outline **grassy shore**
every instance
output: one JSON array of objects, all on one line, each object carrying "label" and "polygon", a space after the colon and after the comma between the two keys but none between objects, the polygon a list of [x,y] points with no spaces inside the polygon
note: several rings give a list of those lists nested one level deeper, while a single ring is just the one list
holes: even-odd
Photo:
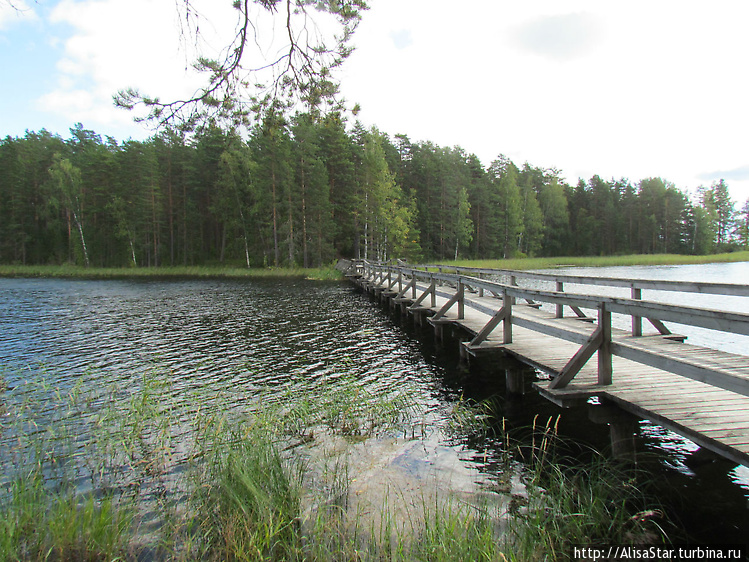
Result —
[{"label": "grassy shore", "polygon": [[301,278],[317,280],[336,280],[342,277],[333,265],[317,268],[250,268],[215,266],[190,266],[123,268],[86,267],[68,264],[64,265],[0,265],[0,277],[51,278],[114,279],[143,278],[188,278],[223,278],[232,279],[255,278]]},{"label": "grassy shore", "polygon": [[[85,267],[67,264],[63,265],[0,265],[0,277],[51,278],[115,279],[138,278],[218,278],[236,279],[251,278],[302,278],[316,280],[341,280],[342,274],[335,269],[335,264],[317,268],[251,268],[216,266],[191,266],[124,268],[109,268]],[[522,270],[548,269],[562,267],[600,267],[646,265],[677,265],[749,261],[749,251],[699,256],[672,254],[645,254],[620,256],[525,258],[508,259],[440,261],[439,264],[478,268]]]},{"label": "grassy shore", "polygon": [[641,254],[616,256],[527,258],[492,260],[459,260],[439,263],[460,266],[493,269],[527,270],[544,269],[563,267],[603,267],[644,265],[648,266],[661,265],[675,265],[738,262],[749,261],[749,251],[697,256],[676,254]]}]

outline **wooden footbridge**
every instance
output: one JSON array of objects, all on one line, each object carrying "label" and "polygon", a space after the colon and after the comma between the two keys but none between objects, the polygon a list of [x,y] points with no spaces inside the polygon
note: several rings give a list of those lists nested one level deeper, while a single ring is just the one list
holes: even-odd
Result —
[{"label": "wooden footbridge", "polygon": [[[749,335],[749,314],[669,304],[643,299],[643,291],[672,291],[683,295],[685,304],[692,293],[749,297],[748,285],[609,278],[456,267],[391,265],[357,261],[345,265],[347,276],[357,285],[410,316],[420,325],[426,319],[440,339],[445,326],[452,326],[465,332],[467,340],[461,342],[461,356],[468,359],[493,352],[510,355],[550,376],[534,383],[534,387],[548,399],[564,407],[595,397],[634,415],[670,429],[731,460],[749,466],[749,357],[685,343],[685,337],[672,333],[663,322],[671,322],[734,334]],[[629,299],[592,295],[594,286],[629,288]],[[575,293],[564,291],[570,284],[584,289]]]}]

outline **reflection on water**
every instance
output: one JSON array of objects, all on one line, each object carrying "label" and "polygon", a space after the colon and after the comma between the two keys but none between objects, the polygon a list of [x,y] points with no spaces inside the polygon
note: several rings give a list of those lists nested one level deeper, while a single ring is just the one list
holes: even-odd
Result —
[{"label": "reflection on water", "polygon": [[[145,374],[155,369],[168,374],[172,399],[188,412],[196,412],[212,394],[203,391],[213,388],[241,405],[259,389],[303,387],[310,381],[349,375],[376,392],[405,391],[418,398],[418,424],[431,428],[430,450],[407,446],[396,450],[386,444],[377,455],[393,454],[389,468],[417,481],[419,470],[443,471],[458,489],[475,476],[475,467],[489,474],[501,470],[505,444],[491,435],[471,433],[447,438],[440,429],[447,424],[448,412],[460,398],[493,399],[498,417],[506,417],[508,428],[520,430],[561,415],[560,434],[601,449],[608,447],[608,427],[589,423],[585,409],[562,411],[533,392],[521,397],[506,397],[502,381],[504,365],[491,363],[466,370],[458,365],[457,345],[436,348],[428,330],[421,331],[397,321],[347,285],[296,280],[183,280],[177,281],[0,279],[0,371],[10,393],[42,366],[57,387],[68,388],[78,385],[118,387],[125,393],[141,385]],[[746,470],[711,461],[708,468],[688,464],[694,445],[645,421],[641,425],[644,447],[659,454],[660,466],[678,489],[676,497],[699,498],[706,488],[722,499],[720,507],[733,519],[748,519],[740,485],[748,488]],[[723,264],[706,267],[575,269],[575,273],[624,277],[676,278],[741,282],[748,278],[749,264]],[[712,510],[690,512],[696,530],[714,518]],[[458,459],[472,470],[459,470]],[[697,306],[722,308],[706,302]],[[655,298],[647,290],[642,298]],[[745,532],[747,523],[735,527]]]}]

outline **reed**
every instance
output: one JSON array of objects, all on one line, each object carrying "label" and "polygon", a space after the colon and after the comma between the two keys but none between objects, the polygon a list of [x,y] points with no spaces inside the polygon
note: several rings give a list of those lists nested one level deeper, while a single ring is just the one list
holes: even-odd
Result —
[{"label": "reed", "polygon": [[275,278],[300,278],[316,280],[340,280],[343,276],[333,265],[315,268],[290,267],[286,268],[249,268],[214,266],[168,266],[133,268],[119,268],[87,267],[66,264],[62,265],[0,265],[0,277],[45,278],[119,279],[144,278],[163,279],[171,279],[182,278],[191,279],[208,278],[212,279]]},{"label": "reed", "polygon": [[[171,387],[171,373],[156,370],[134,377],[131,389],[89,385],[83,380],[64,386],[50,384],[50,374],[14,378],[15,383],[5,385],[0,450],[0,559],[17,560],[517,560],[562,558],[571,540],[587,544],[601,541],[661,540],[652,510],[630,476],[602,461],[582,471],[567,469],[556,455],[556,420],[536,424],[531,440],[516,441],[500,424],[493,427],[507,447],[507,471],[518,471],[526,492],[520,497],[484,493],[485,501],[470,501],[441,489],[405,510],[395,508],[396,490],[374,516],[354,501],[351,485],[356,472],[338,446],[386,435],[409,435],[418,411],[411,396],[390,390],[374,391],[352,376],[332,375],[313,381],[299,381],[293,390],[281,391],[277,388],[205,390],[208,395],[183,396]],[[489,432],[497,416],[496,405],[461,400],[452,410],[452,431]],[[526,451],[525,465],[516,463],[520,450]]]},{"label": "reed", "polygon": [[645,472],[632,465],[620,463],[594,450],[590,451],[591,461],[582,466],[578,462],[563,455],[564,446],[557,432],[559,418],[550,418],[542,425],[536,417],[532,430],[531,447],[521,452],[527,467],[524,477],[527,494],[514,505],[514,515],[508,523],[508,541],[517,557],[522,560],[568,559],[574,545],[602,546],[616,544],[661,545],[669,541],[665,527],[670,523],[651,490],[653,483]]},{"label": "reed", "polygon": [[520,270],[551,269],[561,267],[601,267],[647,265],[676,265],[738,262],[749,261],[749,251],[704,255],[658,254],[644,254],[613,256],[557,257],[533,258],[522,258],[491,260],[462,260],[442,262],[447,265],[478,268]]}]

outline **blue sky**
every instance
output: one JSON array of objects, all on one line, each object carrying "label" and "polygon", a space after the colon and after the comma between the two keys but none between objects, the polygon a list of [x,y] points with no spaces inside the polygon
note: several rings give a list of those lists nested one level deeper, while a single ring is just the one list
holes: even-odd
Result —
[{"label": "blue sky", "polygon": [[[747,76],[749,1],[719,0],[707,3],[681,1],[517,0],[373,0],[355,37],[357,49],[340,73],[346,98],[363,106],[359,119],[392,135],[403,132],[414,141],[429,140],[443,146],[460,146],[479,157],[486,166],[500,154],[541,167],[559,169],[570,183],[598,174],[607,179],[625,177],[634,182],[657,175],[690,192],[724,177],[739,205],[749,198],[749,83]],[[179,37],[179,16],[172,0],[12,0],[19,12],[0,0],[0,64],[3,70],[0,92],[0,135],[22,136],[25,130],[47,129],[65,136],[76,122],[119,140],[147,137],[152,132],[132,122],[132,116],[112,106],[111,97],[118,89],[133,86],[164,98],[193,92],[200,82],[188,67],[195,54]],[[203,28],[209,48],[231,33],[233,24],[230,0],[194,0],[204,13]]]}]

